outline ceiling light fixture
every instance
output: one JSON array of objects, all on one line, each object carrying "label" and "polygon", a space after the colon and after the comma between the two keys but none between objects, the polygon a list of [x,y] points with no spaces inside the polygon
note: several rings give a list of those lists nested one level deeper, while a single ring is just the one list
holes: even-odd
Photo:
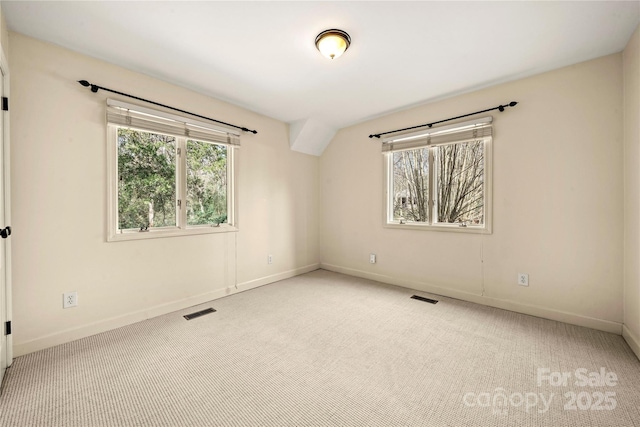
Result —
[{"label": "ceiling light fixture", "polygon": [[344,31],[337,29],[330,29],[322,32],[316,37],[315,44],[318,50],[327,58],[334,59],[342,55],[348,48],[350,46],[351,40],[350,36]]}]

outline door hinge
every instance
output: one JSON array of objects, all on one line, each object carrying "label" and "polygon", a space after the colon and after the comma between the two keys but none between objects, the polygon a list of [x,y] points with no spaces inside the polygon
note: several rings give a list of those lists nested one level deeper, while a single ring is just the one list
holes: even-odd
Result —
[{"label": "door hinge", "polygon": [[5,324],[5,335],[11,335],[11,321],[7,321]]},{"label": "door hinge", "polygon": [[180,156],[181,154],[181,148],[177,148],[177,155]]},{"label": "door hinge", "polygon": [[4,239],[5,239],[9,236],[10,236],[12,231],[10,226],[8,226],[0,230],[0,237]]},{"label": "door hinge", "polygon": [[181,200],[179,199],[178,198],[177,203],[178,207],[181,207]]},{"label": "door hinge", "polygon": [[7,97],[2,97],[2,110],[4,111],[8,111],[9,109],[9,101]]}]

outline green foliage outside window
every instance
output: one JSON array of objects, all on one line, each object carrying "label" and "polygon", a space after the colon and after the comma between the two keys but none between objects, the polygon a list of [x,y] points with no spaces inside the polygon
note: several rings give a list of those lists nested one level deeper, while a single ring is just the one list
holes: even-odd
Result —
[{"label": "green foliage outside window", "polygon": [[176,141],[175,137],[123,128],[118,128],[118,228],[127,229],[146,227],[163,227],[176,225]]},{"label": "green foliage outside window", "polygon": [[187,145],[187,225],[218,224],[227,222],[227,147],[204,142],[188,140]]},{"label": "green foliage outside window", "polygon": [[122,230],[131,229],[145,229],[155,227],[177,227],[177,214],[179,210],[177,203],[177,148],[181,145],[186,153],[186,211],[187,225],[216,225],[227,221],[227,146],[204,142],[180,139],[172,136],[118,127],[118,228]]}]

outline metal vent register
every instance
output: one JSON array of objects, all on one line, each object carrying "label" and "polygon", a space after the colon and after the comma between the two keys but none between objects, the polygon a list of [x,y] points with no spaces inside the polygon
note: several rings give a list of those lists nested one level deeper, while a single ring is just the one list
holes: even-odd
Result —
[{"label": "metal vent register", "polygon": [[420,300],[420,301],[427,302],[433,304],[435,304],[439,301],[423,297],[416,295],[414,295],[410,297],[413,299]]},{"label": "metal vent register", "polygon": [[193,313],[182,316],[187,320],[190,320],[215,312],[216,310],[212,308],[209,308]]}]

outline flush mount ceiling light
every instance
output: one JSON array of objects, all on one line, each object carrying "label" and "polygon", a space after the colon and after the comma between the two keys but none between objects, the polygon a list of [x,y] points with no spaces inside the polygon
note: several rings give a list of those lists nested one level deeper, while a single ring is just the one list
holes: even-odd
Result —
[{"label": "flush mount ceiling light", "polygon": [[344,31],[337,29],[330,29],[322,32],[316,37],[315,44],[318,50],[327,58],[334,59],[342,55],[348,48],[351,42],[350,36]]}]

